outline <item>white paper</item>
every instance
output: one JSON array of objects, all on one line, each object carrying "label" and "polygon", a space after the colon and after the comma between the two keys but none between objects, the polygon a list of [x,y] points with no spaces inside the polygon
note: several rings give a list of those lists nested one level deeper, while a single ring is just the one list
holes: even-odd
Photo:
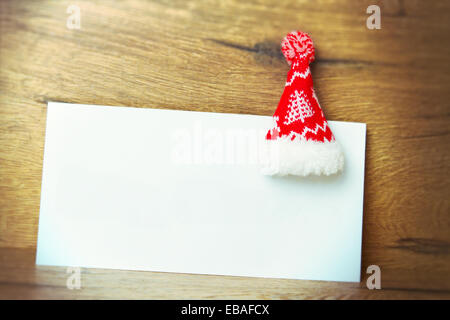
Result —
[{"label": "white paper", "polygon": [[[246,162],[239,163],[212,161],[206,140],[240,129],[261,131],[271,126],[271,117],[261,116],[69,104],[49,102],[48,109],[36,264],[42,265],[69,266],[260,277],[344,281],[360,281],[365,145],[365,124],[329,121],[330,126],[346,155],[343,175],[327,177],[272,177],[261,175],[257,164]],[[191,155],[180,160],[180,146],[185,146],[189,140]],[[180,142],[180,132],[189,139]]]}]

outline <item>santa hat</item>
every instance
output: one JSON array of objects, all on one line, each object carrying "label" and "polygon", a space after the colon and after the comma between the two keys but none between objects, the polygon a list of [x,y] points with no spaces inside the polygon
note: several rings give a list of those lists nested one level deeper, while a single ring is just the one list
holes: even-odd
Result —
[{"label": "santa hat", "polygon": [[344,159],[340,145],[336,140],[325,118],[314,90],[309,64],[314,61],[314,45],[309,35],[300,31],[295,31],[287,35],[283,40],[281,49],[287,61],[292,66],[288,73],[284,91],[273,117],[273,126],[266,135],[265,145],[269,147],[270,156],[263,166],[263,173],[271,175],[290,175],[306,176],[311,174],[320,175],[329,175],[337,173],[343,169]]}]

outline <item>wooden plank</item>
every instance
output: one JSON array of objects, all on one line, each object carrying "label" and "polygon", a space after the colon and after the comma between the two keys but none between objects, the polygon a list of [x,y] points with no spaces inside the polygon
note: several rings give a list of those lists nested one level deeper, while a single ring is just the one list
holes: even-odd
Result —
[{"label": "wooden plank", "polygon": [[433,290],[388,288],[380,290],[369,290],[361,283],[308,281],[239,277],[148,272],[126,271],[99,269],[81,269],[80,289],[67,289],[67,282],[69,275],[66,268],[40,266],[35,268],[31,266],[34,253],[33,249],[0,249],[0,253],[11,258],[9,262],[3,262],[2,271],[0,275],[0,298],[55,299],[55,298],[70,299],[175,299],[180,297],[190,299],[364,299],[446,299],[450,298],[450,293],[439,290]]},{"label": "wooden plank", "polygon": [[[450,59],[448,1],[375,1],[382,8],[382,30],[367,30],[365,10],[373,1],[258,1],[151,1],[133,0],[110,3],[102,1],[76,1],[81,9],[81,30],[71,30],[66,27],[67,9],[71,1],[6,1],[0,3],[0,297],[55,298],[99,297],[206,298],[447,298],[450,291],[450,217],[449,184],[450,162],[449,109]],[[301,29],[311,34],[318,50],[312,69],[316,90],[329,120],[367,122],[367,145],[362,267],[363,280],[367,266],[374,264],[381,266],[383,291],[366,290],[364,281],[359,284],[332,283],[96,270],[83,270],[87,286],[78,293],[65,288],[65,269],[34,267],[34,249],[36,245],[46,110],[46,101],[51,101],[269,115],[273,113],[280,97],[288,68],[279,50],[279,42],[285,34],[294,29]],[[149,284],[139,289],[141,281]]]}]

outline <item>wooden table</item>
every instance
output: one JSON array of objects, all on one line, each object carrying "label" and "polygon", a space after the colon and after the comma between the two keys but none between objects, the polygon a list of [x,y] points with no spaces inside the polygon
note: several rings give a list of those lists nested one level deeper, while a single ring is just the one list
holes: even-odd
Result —
[{"label": "wooden table", "polygon": [[[450,44],[450,1],[348,1],[328,0],[314,1],[238,0],[216,1],[53,1],[4,1],[0,2],[1,27],[0,32],[0,298],[237,298],[257,299],[352,298],[450,298],[450,187],[449,183],[450,165]],[[87,269],[82,269],[82,286],[80,290],[69,290],[66,286],[68,275],[65,268],[36,267],[34,263],[37,235],[47,100],[89,104],[116,105],[266,115],[272,115],[281,95],[288,67],[280,52],[279,42],[286,33],[299,28],[310,33],[316,45],[316,61],[312,68],[317,93],[328,120],[367,122],[367,148],[361,283],[341,283]],[[373,264],[381,266],[381,290],[366,289],[367,267]],[[381,7],[381,30],[368,30],[366,8],[374,3]],[[81,29],[67,27],[68,8],[72,3],[80,7]]]}]

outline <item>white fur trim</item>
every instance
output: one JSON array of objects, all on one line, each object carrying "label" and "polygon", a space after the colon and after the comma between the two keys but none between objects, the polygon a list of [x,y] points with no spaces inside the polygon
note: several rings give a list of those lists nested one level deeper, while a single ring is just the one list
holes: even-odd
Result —
[{"label": "white fur trim", "polygon": [[307,176],[311,174],[318,175],[329,175],[337,173],[343,170],[344,162],[344,158],[343,153],[339,144],[336,140],[322,142],[310,141],[302,139],[298,139],[291,140],[291,137],[286,136],[273,140],[265,140],[264,146],[262,166],[262,173],[268,175],[288,175]]}]

